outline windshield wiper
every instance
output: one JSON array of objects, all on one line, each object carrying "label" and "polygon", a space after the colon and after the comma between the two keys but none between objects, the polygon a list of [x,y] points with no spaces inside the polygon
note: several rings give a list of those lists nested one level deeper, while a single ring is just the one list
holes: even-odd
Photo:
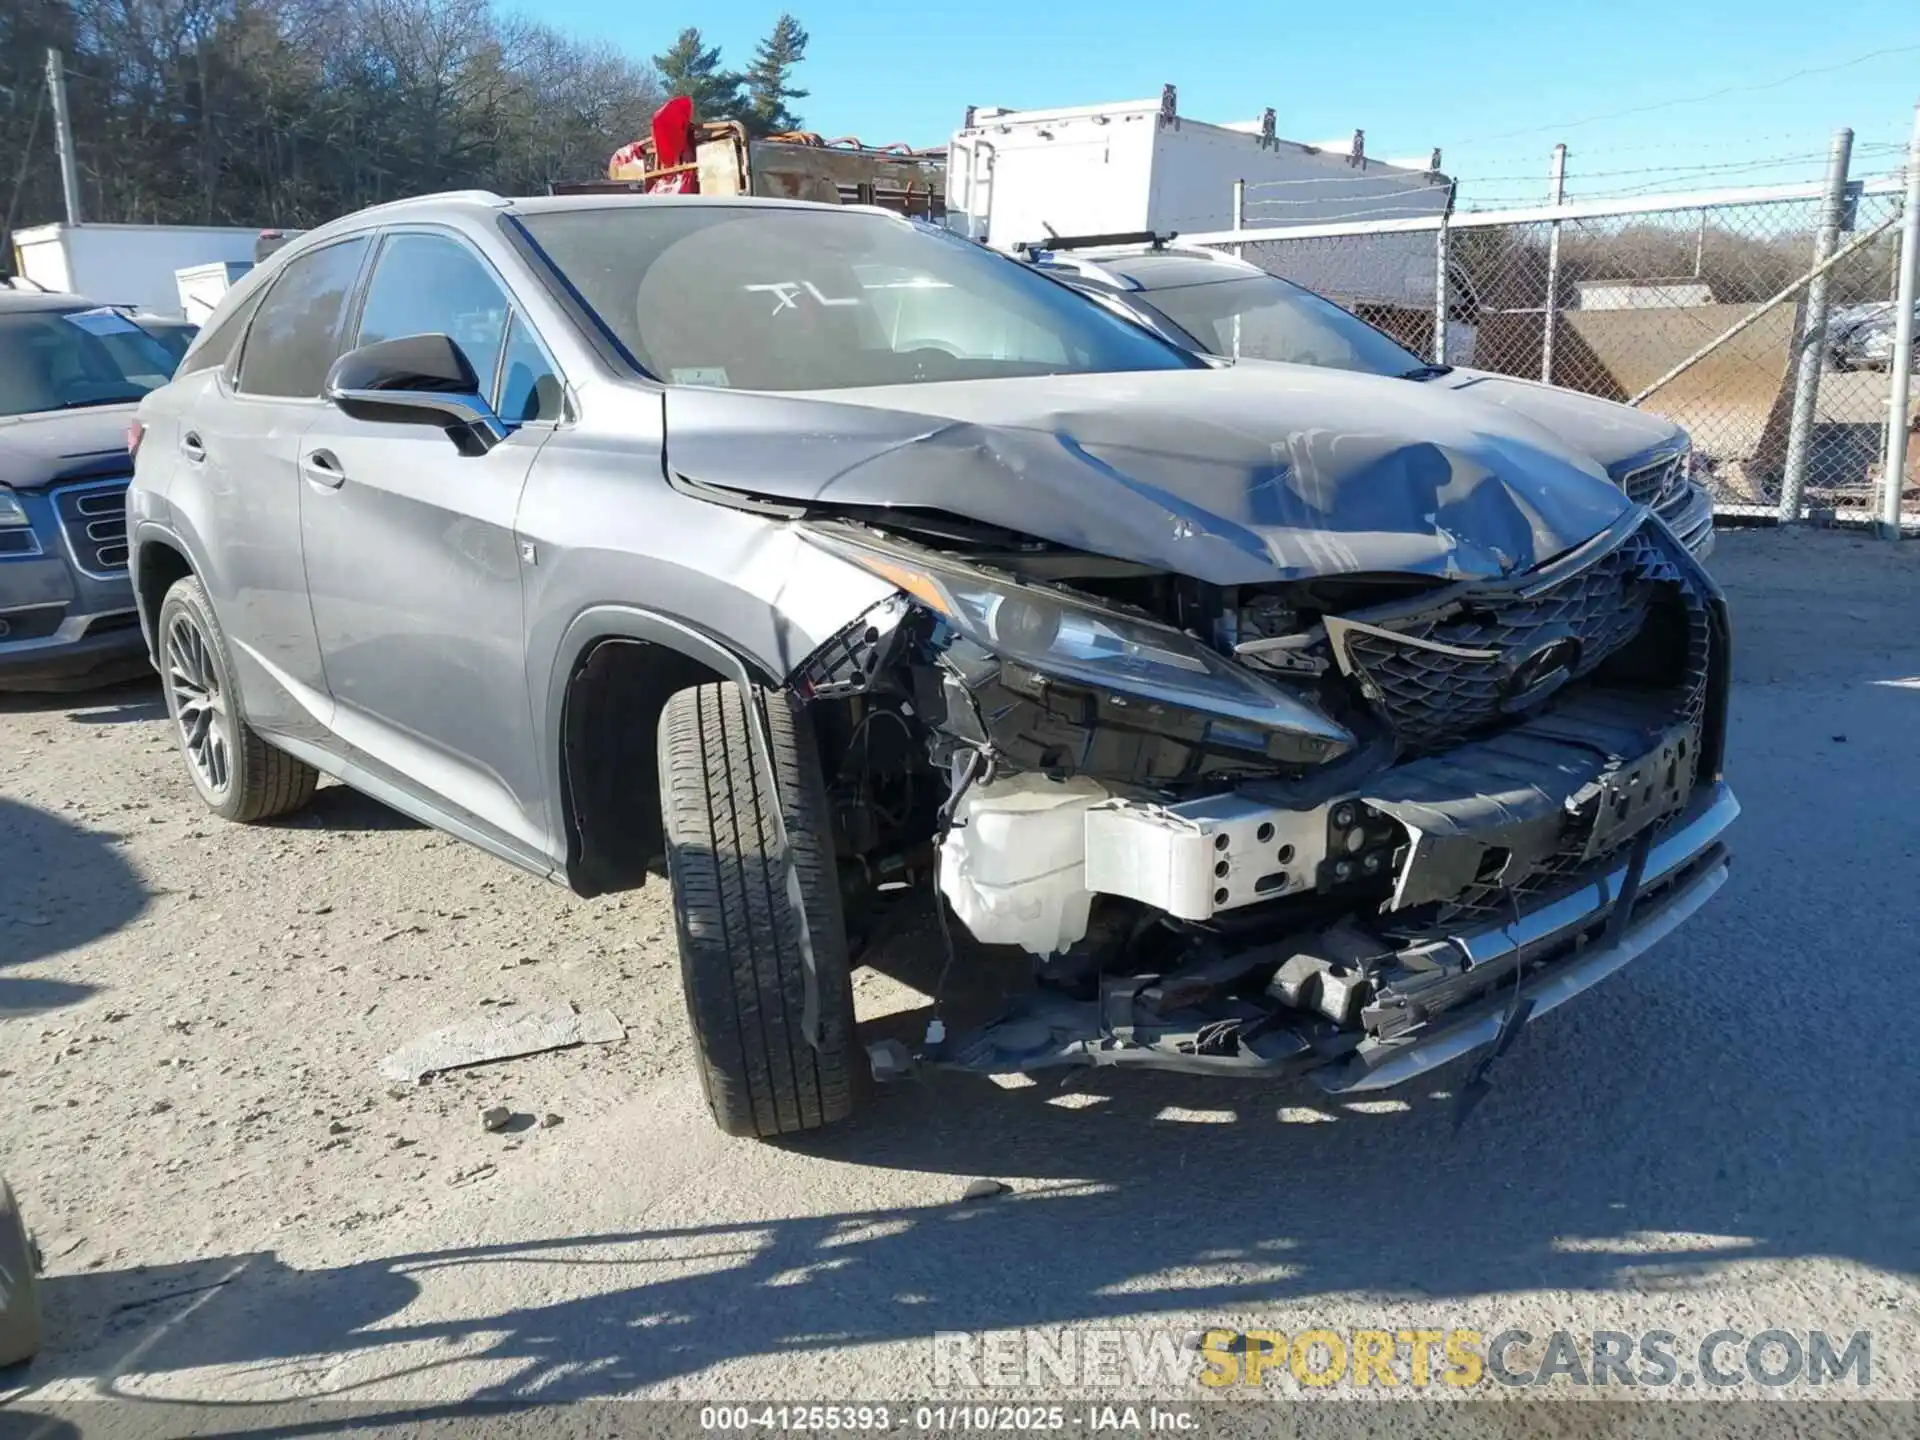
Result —
[{"label": "windshield wiper", "polygon": [[1400,374],[1396,378],[1407,380],[1424,380],[1440,377],[1452,373],[1453,366],[1441,364],[1422,364]]}]

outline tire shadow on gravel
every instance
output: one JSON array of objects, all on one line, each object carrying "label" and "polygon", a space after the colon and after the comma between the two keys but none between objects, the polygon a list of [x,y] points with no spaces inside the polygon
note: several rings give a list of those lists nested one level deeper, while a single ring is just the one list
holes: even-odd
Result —
[{"label": "tire shadow on gravel", "polygon": [[118,837],[109,832],[83,828],[45,810],[0,797],[0,1020],[75,1004],[96,993],[96,986],[21,974],[21,967],[68,952],[111,934],[128,924],[148,907],[152,895],[113,843]]}]

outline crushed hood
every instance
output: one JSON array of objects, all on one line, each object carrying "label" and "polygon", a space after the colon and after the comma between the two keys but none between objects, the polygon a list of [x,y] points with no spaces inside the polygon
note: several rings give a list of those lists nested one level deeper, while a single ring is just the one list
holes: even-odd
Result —
[{"label": "crushed hood", "polygon": [[693,482],[822,507],[878,507],[940,512],[1226,586],[1350,573],[1409,573],[1449,579],[1493,578],[1529,568],[1589,539],[1622,515],[1628,503],[1593,460],[1520,414],[1393,379],[1291,366],[1261,366],[926,384],[775,395],[677,386],[666,397],[667,465]]},{"label": "crushed hood", "polygon": [[1447,374],[1420,383],[1447,390],[1482,403],[1501,406],[1554,434],[1562,444],[1590,456],[1610,471],[1680,441],[1682,430],[1664,417],[1592,395],[1492,372],[1456,368]]},{"label": "crushed hood", "polygon": [[129,473],[132,467],[126,447],[126,432],[137,406],[125,403],[0,418],[0,483],[18,489],[36,489],[60,482]]}]

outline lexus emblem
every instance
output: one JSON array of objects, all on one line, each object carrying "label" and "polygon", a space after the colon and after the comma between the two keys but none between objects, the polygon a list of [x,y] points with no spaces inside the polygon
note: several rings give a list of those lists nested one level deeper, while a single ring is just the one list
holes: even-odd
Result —
[{"label": "lexus emblem", "polygon": [[1544,700],[1570,679],[1580,657],[1581,646],[1578,640],[1568,635],[1541,643],[1526,653],[1513,667],[1503,687],[1503,709],[1510,711],[1525,709]]}]

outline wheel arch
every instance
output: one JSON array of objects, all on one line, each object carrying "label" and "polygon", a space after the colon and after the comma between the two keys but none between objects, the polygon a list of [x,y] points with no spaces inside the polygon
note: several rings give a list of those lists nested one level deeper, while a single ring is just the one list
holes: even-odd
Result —
[{"label": "wheel arch", "polygon": [[200,572],[190,556],[187,545],[174,532],[150,523],[140,527],[131,553],[135,605],[150,657],[159,665],[157,627],[159,610],[169,589],[181,579]]},{"label": "wheel arch", "polygon": [[[656,744],[659,717],[671,695],[700,684],[729,680],[748,692],[779,680],[715,636],[672,617],[630,606],[606,605],[587,609],[570,624],[559,648],[546,697],[546,732],[550,757],[549,780],[555,800],[567,883],[578,895],[589,896],[640,887],[664,851]],[[757,761],[768,763],[763,724],[756,735]]]}]

